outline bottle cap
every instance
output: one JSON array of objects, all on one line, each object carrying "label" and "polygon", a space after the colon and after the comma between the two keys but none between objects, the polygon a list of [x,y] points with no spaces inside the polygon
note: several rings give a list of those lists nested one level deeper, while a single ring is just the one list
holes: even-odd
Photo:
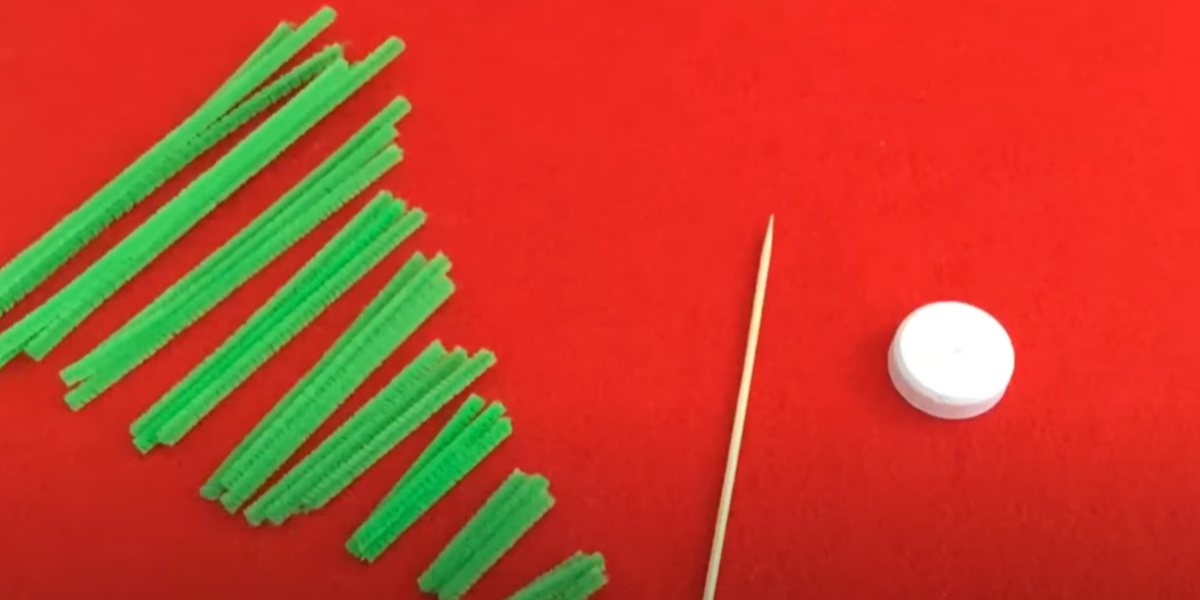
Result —
[{"label": "bottle cap", "polygon": [[998,403],[1008,386],[1014,370],[1015,354],[1010,338],[1002,325],[992,316],[979,308],[960,302],[936,302],[917,309],[902,322],[897,331],[889,351],[889,373],[896,388],[909,404],[930,415],[944,419],[965,419],[977,416],[989,410]]}]

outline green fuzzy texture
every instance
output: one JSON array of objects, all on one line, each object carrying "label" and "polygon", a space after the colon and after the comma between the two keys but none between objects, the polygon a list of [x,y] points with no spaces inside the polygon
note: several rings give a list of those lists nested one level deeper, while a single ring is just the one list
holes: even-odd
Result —
[{"label": "green fuzzy texture", "polygon": [[403,44],[393,37],[382,45],[361,63],[351,67],[340,57],[307,87],[207,172],[199,177],[172,201],[51,300],[32,314],[38,333],[24,342],[25,351],[39,361],[94,310],[173,243],[314,125],[373,77],[403,50]]},{"label": "green fuzzy texture", "polygon": [[389,314],[393,313],[428,289],[426,284],[441,281],[453,288],[446,275],[452,266],[445,255],[439,254],[427,261],[420,255],[416,256],[403,267],[376,296],[326,355],[341,355],[346,348],[358,342],[363,332],[381,325],[381,321],[386,321]]},{"label": "green fuzzy texture", "polygon": [[422,591],[428,593],[436,593],[459,569],[499,521],[512,511],[515,502],[530,481],[530,476],[517,469],[509,476],[444,549],[420,577],[419,586]]},{"label": "green fuzzy texture", "polygon": [[327,69],[308,86],[206,172],[191,183],[177,196],[57,294],[23,320],[38,324],[36,335],[24,343],[26,352],[39,360],[96,308],[260,170],[333,108],[333,99],[349,76],[349,67],[343,59]]},{"label": "green fuzzy texture", "polygon": [[254,247],[262,243],[264,238],[278,233],[285,225],[287,218],[299,211],[303,211],[306,203],[294,201],[310,193],[311,189],[329,178],[344,174],[349,165],[359,165],[365,162],[365,157],[374,155],[375,151],[386,146],[395,136],[395,125],[411,110],[406,98],[397,98],[367,123],[332,155],[289,193],[288,203],[282,200],[261,217],[269,220],[266,227],[256,232],[257,237],[240,236],[226,244],[224,262],[208,261],[199,267],[207,281],[222,277],[221,271],[232,262],[238,261],[243,253],[253,251]]},{"label": "green fuzzy texture", "polygon": [[450,262],[441,254],[417,270],[413,269],[416,259],[404,267],[322,359],[263,420],[221,467],[205,489],[223,489],[220,499],[227,509],[235,511],[260,488],[265,482],[392,352],[449,298],[455,287],[445,275]]},{"label": "green fuzzy texture", "polygon": [[[252,96],[237,106],[200,134],[190,145],[189,156],[193,155],[198,156],[210,149],[226,137],[262,113],[268,108],[305,85],[338,60],[343,58],[343,49],[340,45],[334,44],[327,47],[258,91]],[[187,164],[179,164],[180,171]]]},{"label": "green fuzzy texture", "polygon": [[176,142],[168,142],[165,159],[160,165],[142,165],[145,172],[140,175],[149,179],[151,190],[192,159],[205,148],[203,141],[213,138],[203,135],[232,108],[236,106],[249,92],[257,88],[333,22],[336,13],[325,7],[312,16],[293,33],[282,38],[261,56],[246,67],[244,71],[223,86],[201,110],[206,118],[198,119],[193,135],[181,136]]},{"label": "green fuzzy texture", "polygon": [[[316,277],[328,279],[320,282],[314,298],[301,298],[303,312],[276,314],[265,339],[252,339],[245,343],[231,346],[228,352],[234,358],[229,372],[217,372],[215,381],[208,382],[202,393],[203,415],[210,403],[222,399],[230,393],[268,358],[307,325],[320,312],[420,225],[424,220],[424,213],[415,210],[387,229],[368,245],[361,255],[352,255],[347,258],[349,265],[336,271],[326,270]],[[196,419],[186,414],[165,424],[162,429],[162,442],[173,445],[193,426]]]},{"label": "green fuzzy texture", "polygon": [[25,343],[36,334],[38,322],[24,319],[14,324],[0,335],[0,368],[6,364],[22,352]]},{"label": "green fuzzy texture", "polygon": [[229,273],[254,255],[272,252],[272,246],[288,240],[290,234],[306,232],[314,226],[303,220],[297,225],[296,219],[320,217],[336,204],[333,186],[345,182],[349,169],[360,168],[367,158],[383,149],[395,135],[391,128],[372,131],[369,145],[356,144],[358,134],[233,238],[163,293],[98,347],[62,372],[63,380],[70,385],[106,370],[107,364],[117,362],[133,347],[140,346],[141,342],[130,343],[136,334],[156,329],[190,303],[195,304],[197,294],[229,278]]},{"label": "green fuzzy texture", "polygon": [[443,427],[422,453],[385,498],[385,502],[389,501],[393,495],[403,490],[414,476],[422,472],[429,462],[441,454],[455,443],[487,407],[486,401],[482,397],[472,394]]},{"label": "green fuzzy texture", "polygon": [[247,72],[255,63],[259,61],[282,42],[295,33],[293,27],[285,22],[277,25],[271,33],[234,72],[227,81],[220,86],[214,96],[227,88],[240,76]]},{"label": "green fuzzy texture", "polygon": [[531,476],[516,470],[501,486],[444,550],[420,578],[419,585],[423,592],[435,594],[442,600],[456,600],[464,595],[554,505],[554,499],[548,492],[549,483],[544,477],[537,475]]},{"label": "green fuzzy texture", "polygon": [[145,453],[160,443],[175,445],[226,397],[272,356],[292,339],[365,274],[425,222],[425,214],[419,210],[404,211],[403,204],[384,191],[378,195],[234,334],[135,422],[130,426],[135,445]]},{"label": "green fuzzy texture", "polygon": [[[139,329],[152,326],[157,312],[171,312],[182,302],[186,302],[197,289],[202,289],[225,277],[225,272],[238,262],[244,254],[250,252],[287,227],[290,219],[298,212],[305,211],[307,202],[301,202],[317,185],[336,175],[338,170],[362,161],[363,148],[381,148],[395,137],[394,125],[412,109],[405,98],[397,98],[356,133],[328,159],[269,209],[244,231],[210,257],[138,315],[136,322],[129,323],[105,343],[113,343]],[[71,368],[65,379],[69,383],[73,383],[98,368],[88,363],[97,362],[108,349],[102,346]]]},{"label": "green fuzzy texture", "polygon": [[334,434],[257,501],[246,510],[247,519],[255,525],[267,518],[278,525],[297,512],[314,510],[325,505],[466,388],[495,363],[495,355],[485,349],[469,359],[460,347],[448,356],[439,343],[435,342],[339,428]]},{"label": "green fuzzy texture", "polygon": [[310,113],[308,103],[323,102],[323,95],[339,83],[337,66],[331,68],[206,173],[202,175],[134,232],[110,251],[34,314],[42,317],[43,326],[39,336],[27,343],[25,351],[37,358],[42,357],[77,324],[106,299],[212,210],[255,172],[262,167],[292,139],[311,123],[305,116]]},{"label": "green fuzzy texture", "polygon": [[68,405],[81,406],[101,393],[164,346],[173,337],[195,322],[332,214],[399,162],[403,154],[393,145],[385,147],[395,135],[395,130],[389,126],[369,133],[365,142],[355,137],[251,224],[152,303],[102,345],[63,372],[63,377],[69,384],[88,378],[85,384],[68,394]]},{"label": "green fuzzy texture", "polygon": [[552,600],[584,600],[597,592],[609,582],[603,567],[586,569],[581,576],[559,590],[552,596]]},{"label": "green fuzzy texture", "polygon": [[282,236],[259,248],[257,253],[228,273],[228,277],[212,286],[196,289],[195,302],[179,312],[163,313],[168,316],[155,328],[131,338],[132,343],[123,345],[125,353],[116,355],[106,370],[80,387],[68,393],[67,402],[73,408],[81,407],[107,389],[163,347],[176,335],[198,320],[312,229],[399,162],[401,154],[397,147],[393,146],[381,153],[350,179],[326,195],[307,213],[290,222]]},{"label": "green fuzzy texture", "polygon": [[269,518],[278,525],[297,508],[299,496],[310,486],[336,466],[338,460],[344,460],[343,453],[348,444],[357,443],[359,435],[379,422],[407,409],[409,400],[405,391],[418,381],[430,377],[446,359],[448,354],[440,341],[435,341],[394,377],[390,383],[363,406],[316,449],[290,471],[275,485],[255,501],[246,511],[247,520],[256,525]]},{"label": "green fuzzy texture", "polygon": [[[263,434],[270,431],[274,422],[291,410],[291,403],[287,400],[292,397],[298,388],[308,387],[308,383],[319,376],[330,360],[330,356],[336,356],[344,346],[347,340],[355,339],[349,328],[339,339],[331,349],[327,350],[321,361],[295,386],[283,400],[277,403],[226,460],[201,491],[206,498],[215,493],[218,497],[226,488],[222,481],[231,474],[230,469],[241,461],[246,450],[255,445]],[[368,313],[374,314],[382,306],[395,290],[391,289],[393,283],[407,284],[417,273],[424,269],[428,262],[424,255],[418,252],[395,274],[387,287],[381,291],[359,316],[354,323],[368,319]]]},{"label": "green fuzzy texture", "polygon": [[364,210],[215,352],[135,423],[131,429],[137,446],[146,451],[158,443],[175,444],[260,366],[317,317],[327,307],[376,264],[424,220],[422,212],[414,211],[395,221],[402,207],[384,192]]},{"label": "green fuzzy texture", "polygon": [[440,600],[457,600],[467,593],[482,576],[502,558],[554,505],[554,500],[543,486],[548,485],[543,478],[540,483],[535,480],[528,485],[538,487],[530,490],[523,490],[521,498],[515,501],[516,506],[499,522],[494,525],[487,538],[469,555],[456,573],[438,589],[437,594]]},{"label": "green fuzzy texture", "polygon": [[[131,431],[136,438],[153,432],[156,440],[168,440],[162,430],[171,418],[202,417],[223,395],[213,392],[214,387],[226,382],[232,390],[291,337],[284,337],[284,320],[299,315],[301,327],[290,333],[297,333],[325,308],[326,302],[301,303],[303,298],[317,299],[314,292],[340,272],[353,254],[361,251],[384,230],[403,209],[384,192],[366,206],[262,307],[220,347],[132,425]],[[244,373],[236,367],[239,360],[248,364]],[[335,294],[324,299],[332,302],[343,290],[335,290]],[[192,411],[183,412],[180,406],[193,405]]]},{"label": "green fuzzy texture", "polygon": [[604,557],[599,554],[588,555],[578,552],[508,598],[508,600],[584,600],[607,584]]},{"label": "green fuzzy texture", "polygon": [[411,311],[397,317],[400,326],[389,328],[377,335],[372,335],[343,355],[340,368],[330,367],[332,373],[327,373],[325,381],[309,380],[308,389],[301,388],[297,395],[307,396],[308,400],[300,411],[278,424],[275,433],[260,440],[259,451],[248,450],[248,466],[226,481],[227,492],[222,499],[227,507],[238,506],[256,492],[262,485],[353,392],[396,347],[449,297],[454,287],[447,282],[435,282],[429,286],[428,296],[414,298]]},{"label": "green fuzzy texture", "polygon": [[409,489],[395,496],[400,502],[396,509],[386,510],[379,521],[381,529],[369,528],[361,530],[365,534],[358,546],[361,558],[371,562],[375,559],[440,499],[456,485],[489,454],[512,434],[511,424],[506,418],[479,432],[479,436],[472,436],[463,447],[454,447],[434,461],[413,480]]},{"label": "green fuzzy texture", "polygon": [[370,80],[405,50],[405,43],[397,37],[390,37],[362,61],[354,65],[351,76],[352,84],[356,89]]},{"label": "green fuzzy texture", "polygon": [[57,319],[26,345],[26,352],[37,359],[41,359],[94,310],[237,190],[337,106],[341,90],[349,76],[349,65],[342,59],[338,59],[314,81],[208,171],[199,177],[166,206],[98,261],[61,293],[68,304],[58,310]]},{"label": "green fuzzy texture", "polygon": [[316,509],[324,506],[339,494],[370,467],[464,390],[475,380],[495,364],[495,355],[485,349],[453,371],[448,376],[419,398],[409,410],[394,420],[381,421],[382,429],[367,443],[362,445],[356,453],[340,464],[303,498],[303,507],[310,509]]},{"label": "green fuzzy texture", "polygon": [[[256,89],[331,23],[334,17],[333,11],[327,8],[320,11],[297,30],[281,25],[268,37],[242,66],[200,108],[44,235],[0,270],[0,316],[45,280],[111,223],[134,207],[200,155],[236,129],[237,119],[226,121],[222,127],[207,131],[251,92]],[[278,97],[265,90],[247,103],[262,111],[271,104],[264,99]],[[294,76],[296,86],[303,82],[303,77]],[[243,109],[240,114],[249,115],[251,109]],[[248,121],[251,115],[239,122]]]},{"label": "green fuzzy texture", "polygon": [[[479,399],[473,395],[450,423],[458,423],[462,421],[459,417],[465,415],[470,424],[452,436],[440,435],[424,452],[412,469],[381,502],[347,542],[347,551],[362,560],[372,562],[402,534],[507,438],[513,433],[511,423],[504,415],[504,405],[494,403],[475,416]],[[452,437],[447,444],[438,444],[438,440]]]}]

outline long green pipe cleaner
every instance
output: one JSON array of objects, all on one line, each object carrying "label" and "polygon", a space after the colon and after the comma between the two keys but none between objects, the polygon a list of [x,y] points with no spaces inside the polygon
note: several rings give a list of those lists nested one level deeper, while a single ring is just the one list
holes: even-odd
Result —
[{"label": "long green pipe cleaner", "polygon": [[[207,148],[194,143],[197,137],[258,86],[332,22],[335,13],[324,8],[295,32],[285,26],[277,28],[242,67],[200,108],[128,167],[0,270],[0,316],[45,280],[111,223],[141,201]],[[226,127],[222,137],[235,129]]]},{"label": "long green pipe cleaner", "polygon": [[[279,224],[275,235],[263,241],[239,262],[222,271],[208,281],[181,281],[188,293],[188,303],[157,312],[156,321],[129,335],[109,349],[102,371],[68,394],[68,404],[74,407],[84,404],[106,390],[168,343],[175,336],[194,323],[337,210],[399,162],[402,153],[393,146],[378,154],[348,178],[336,173],[301,199],[311,203],[300,214],[290,215],[285,222]],[[376,150],[368,147],[364,153]],[[346,167],[353,168],[353,163],[347,163]]]},{"label": "long green pipe cleaner", "polygon": [[130,431],[138,448],[145,452],[160,443],[176,444],[225,398],[263,364],[424,222],[424,215],[419,209],[403,213],[403,205],[384,192],[371,202],[229,338],[215,351],[132,424]]},{"label": "long green pipe cleaner", "polygon": [[475,413],[482,400],[473,395],[422,454],[417,461],[384,498],[347,543],[347,549],[358,558],[372,562],[421,516],[471,471],[512,433],[511,422],[504,416],[504,406],[495,402],[480,413]]},{"label": "long green pipe cleaner", "polygon": [[381,327],[362,332],[359,342],[349,347],[331,363],[327,374],[317,378],[310,378],[298,386],[300,397],[307,396],[307,402],[293,401],[293,410],[267,426],[286,434],[263,436],[248,450],[240,464],[223,482],[226,492],[221,499],[226,508],[237,508],[254,494],[266,481],[397,347],[452,294],[453,284],[443,277],[429,283],[423,290],[416,292],[402,312],[388,312],[385,317],[395,316]]},{"label": "long green pipe cleaner", "polygon": [[341,60],[335,63],[283,108],[160,211],[114,248],[60,293],[63,303],[35,338],[26,343],[26,352],[39,361],[100,305],[162,253],[295,141],[336,105],[332,98],[348,74],[348,64]]},{"label": "long green pipe cleaner", "polygon": [[[220,489],[222,502],[233,511],[241,505],[282,463],[353,391],[373,370],[439,306],[450,296],[454,286],[443,276],[450,263],[440,255],[425,265],[415,258],[401,269],[324,356],[230,456],[204,488],[210,491]],[[281,426],[287,427],[288,436],[271,436],[265,434]],[[297,420],[305,425],[296,426]]]},{"label": "long green pipe cleaner", "polygon": [[121,348],[134,333],[146,328],[155,328],[169,315],[178,311],[196,296],[197,290],[203,290],[227,277],[225,272],[244,260],[246,254],[253,253],[271,237],[285,234],[293,215],[308,210],[307,204],[312,202],[311,196],[319,184],[337,180],[347,167],[366,160],[365,156],[386,145],[395,135],[394,125],[409,112],[410,106],[405,98],[397,98],[367,123],[332,155],[250,225],[165,292],[102,344],[62,372],[64,381],[71,385],[95,374],[110,357],[128,355],[128,348]]},{"label": "long green pipe cleaner", "polygon": [[[154,216],[176,208],[181,214],[162,218],[166,223],[145,224],[105,256],[116,255],[117,266],[100,270],[97,277],[68,292],[65,304],[49,314],[34,337],[25,343],[25,351],[36,359],[42,358],[94,310],[173,242],[272,160],[305,132],[379,72],[404,49],[403,43],[392,37],[357,65],[348,69],[344,60],[337,61],[302,92],[209,171],[181,193],[183,198],[196,187],[199,197],[185,202],[178,198]],[[126,244],[143,232],[151,241],[140,239],[135,243]],[[244,146],[246,156],[230,161]],[[314,97],[311,101],[302,101],[310,91]],[[97,273],[90,269],[85,275]]]}]

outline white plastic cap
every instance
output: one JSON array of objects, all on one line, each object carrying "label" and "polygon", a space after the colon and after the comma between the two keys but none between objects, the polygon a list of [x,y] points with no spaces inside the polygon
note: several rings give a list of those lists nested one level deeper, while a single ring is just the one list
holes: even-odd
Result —
[{"label": "white plastic cap", "polygon": [[979,308],[960,302],[938,302],[924,306],[911,313],[899,326],[889,351],[889,373],[895,387],[908,403],[927,414],[944,419],[966,419],[985,413],[998,403],[1009,385],[1015,366],[1014,348],[1004,327],[993,317]]}]

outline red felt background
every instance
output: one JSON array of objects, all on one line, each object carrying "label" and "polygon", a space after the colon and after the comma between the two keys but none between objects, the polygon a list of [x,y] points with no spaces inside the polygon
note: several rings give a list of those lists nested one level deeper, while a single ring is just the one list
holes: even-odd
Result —
[{"label": "red felt background", "polygon": [[[7,599],[416,598],[415,577],[513,467],[548,475],[559,505],[470,595],[499,600],[576,548],[605,552],[613,582],[598,599],[700,597],[744,344],[757,253],[768,214],[778,219],[772,276],[719,597],[837,599],[1194,599],[1200,597],[1200,318],[1200,203],[1200,22],[1194,2],[1069,0],[440,1],[338,0],[340,19],[322,40],[344,41],[355,58],[392,33],[410,48],[383,76],[303,140],[122,291],[42,364],[21,360],[0,371],[0,597]],[[197,488],[235,443],[316,359],[409,252],[446,250],[460,291],[336,416],[342,420],[431,339],[496,350],[501,362],[476,388],[510,406],[516,435],[371,568],[353,562],[340,545],[437,429],[425,427],[326,510],[278,529],[253,530],[197,497]],[[347,219],[343,211],[121,385],[78,415],[66,410],[57,374],[228,237],[398,92],[417,107],[401,128],[407,159],[385,184],[431,214],[428,226],[252,379],[180,446],[143,458],[129,444],[127,424],[237,326]],[[192,110],[281,19],[301,20],[319,6],[312,1],[64,2],[0,1],[0,261],[7,261]],[[981,305],[1007,325],[1017,348],[1017,370],[1009,394],[994,412],[968,423],[935,422],[906,407],[887,381],[884,350],[899,319],[923,302],[954,298]],[[0,325],[11,324],[169,198],[166,189],[121,221]]]}]

